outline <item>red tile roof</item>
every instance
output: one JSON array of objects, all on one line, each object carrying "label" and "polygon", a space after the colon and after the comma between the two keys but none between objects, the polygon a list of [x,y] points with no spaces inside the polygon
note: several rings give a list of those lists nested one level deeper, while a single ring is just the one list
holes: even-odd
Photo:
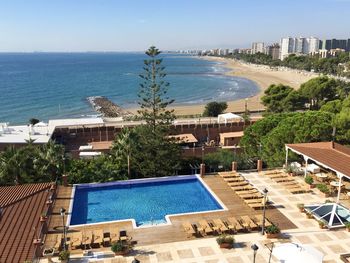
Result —
[{"label": "red tile roof", "polygon": [[291,144],[287,144],[288,147],[302,154],[307,156],[314,161],[327,166],[331,169],[337,171],[350,178],[350,148],[341,145],[336,143],[330,142],[317,142],[313,143],[307,143]]},{"label": "red tile roof", "polygon": [[0,263],[24,262],[26,260],[32,260],[34,256],[35,248],[33,244],[33,239],[37,238],[41,227],[40,216],[46,209],[46,201],[50,194],[49,190],[51,183],[42,183],[40,184],[33,184],[14,186],[0,187],[0,206],[2,207],[2,211],[0,219]]}]

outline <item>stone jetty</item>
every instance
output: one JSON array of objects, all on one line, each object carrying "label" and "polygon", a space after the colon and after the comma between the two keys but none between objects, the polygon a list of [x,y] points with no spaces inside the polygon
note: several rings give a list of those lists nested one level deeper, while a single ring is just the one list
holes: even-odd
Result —
[{"label": "stone jetty", "polygon": [[95,96],[91,97],[88,97],[87,99],[94,109],[96,111],[101,114],[102,114],[102,116],[107,118],[124,117],[131,117],[133,114],[130,112],[115,104],[107,98],[102,96]]}]

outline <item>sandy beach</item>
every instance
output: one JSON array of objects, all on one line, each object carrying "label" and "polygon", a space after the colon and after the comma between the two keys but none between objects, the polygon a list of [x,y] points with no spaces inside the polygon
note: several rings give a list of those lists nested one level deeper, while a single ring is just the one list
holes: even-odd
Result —
[{"label": "sandy beach", "polygon": [[[263,110],[264,106],[260,103],[260,99],[266,89],[272,84],[285,84],[297,89],[299,88],[301,84],[318,75],[314,73],[302,72],[296,70],[286,69],[283,70],[271,69],[268,66],[248,64],[231,59],[215,57],[203,57],[199,59],[204,59],[214,61],[223,62],[225,67],[231,69],[225,74],[232,76],[243,77],[252,80],[259,86],[260,90],[258,94],[252,97],[247,98],[247,105],[249,110]],[[185,105],[183,106],[174,106],[175,114],[180,116],[183,115],[193,115],[200,114],[203,112],[205,105]],[[227,112],[240,112],[244,111],[245,103],[245,99],[242,99],[234,101],[228,101],[228,107]],[[129,109],[133,112],[136,112],[136,109]]]}]

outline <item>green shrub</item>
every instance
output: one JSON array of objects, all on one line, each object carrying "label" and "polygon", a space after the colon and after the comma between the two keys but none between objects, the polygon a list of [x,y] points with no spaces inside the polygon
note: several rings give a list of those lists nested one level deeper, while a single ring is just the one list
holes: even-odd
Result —
[{"label": "green shrub", "polygon": [[325,194],[329,193],[329,191],[328,187],[324,184],[319,184],[317,185],[317,189],[318,189],[323,193],[327,193]]},{"label": "green shrub", "polygon": [[115,253],[119,252],[123,252],[123,251],[127,250],[128,247],[121,241],[116,241],[118,242],[114,242],[111,247],[111,250]]},{"label": "green shrub", "polygon": [[64,261],[64,260],[68,260],[70,256],[70,252],[66,250],[64,250],[60,252],[59,255],[59,260]]},{"label": "green shrub", "polygon": [[346,228],[350,229],[350,222],[346,222],[345,225]]},{"label": "green shrub", "polygon": [[302,203],[298,203],[297,206],[299,209],[304,209],[304,204]]},{"label": "green shrub", "polygon": [[267,226],[265,232],[269,234],[276,234],[280,233],[280,231],[279,227],[273,224],[274,225]]},{"label": "green shrub", "polygon": [[223,234],[219,236],[216,240],[219,245],[225,243],[227,243],[233,245],[234,241],[234,237],[231,235],[227,235]]},{"label": "green shrub", "polygon": [[310,185],[312,185],[314,181],[312,176],[308,175],[305,177],[305,182]]}]

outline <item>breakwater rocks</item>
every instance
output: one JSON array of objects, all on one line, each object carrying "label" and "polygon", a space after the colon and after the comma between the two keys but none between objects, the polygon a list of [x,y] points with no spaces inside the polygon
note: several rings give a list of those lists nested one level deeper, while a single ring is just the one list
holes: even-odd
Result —
[{"label": "breakwater rocks", "polygon": [[101,114],[102,114],[103,117],[111,118],[120,117],[131,117],[133,114],[130,112],[125,110],[121,107],[115,104],[107,98],[102,96],[95,96],[91,97],[88,97],[87,99],[94,109],[96,111]]}]

